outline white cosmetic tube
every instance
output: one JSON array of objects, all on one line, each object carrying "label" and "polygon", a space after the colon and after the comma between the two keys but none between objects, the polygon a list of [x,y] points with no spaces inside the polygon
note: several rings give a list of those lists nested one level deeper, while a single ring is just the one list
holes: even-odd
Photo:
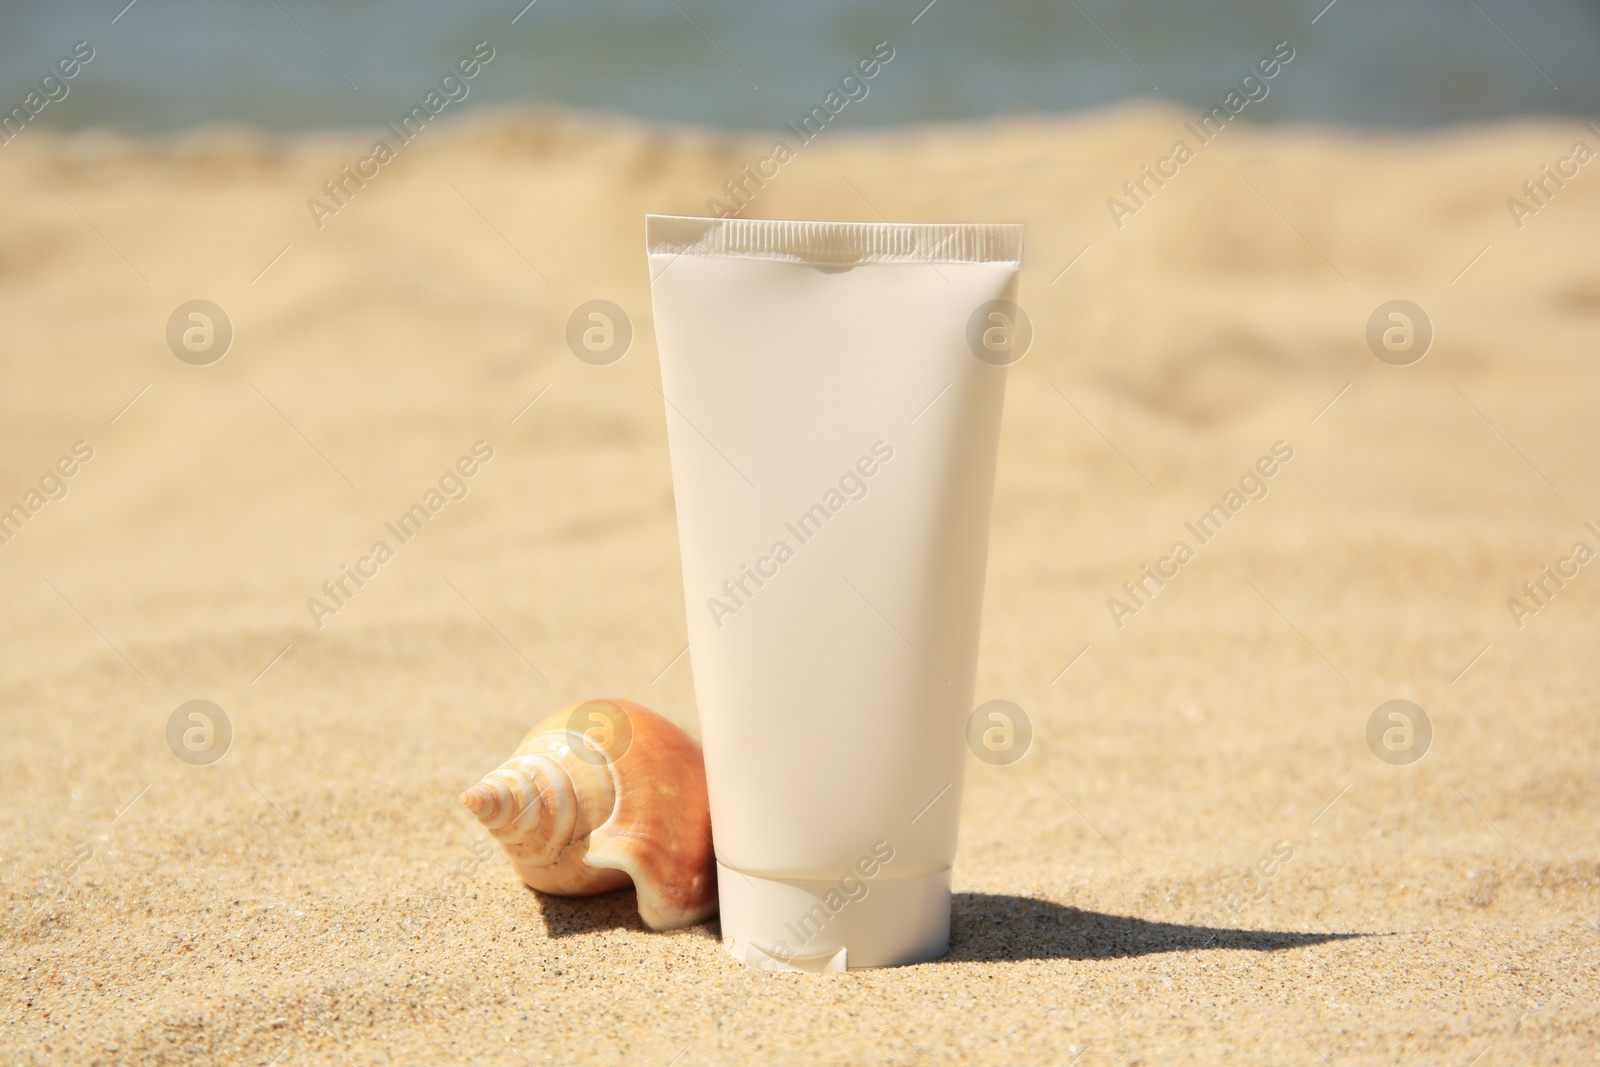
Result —
[{"label": "white cosmetic tube", "polygon": [[723,938],[732,955],[754,966],[818,972],[926,961],[946,953],[950,936],[950,886],[974,684],[998,436],[1007,364],[1026,349],[1014,303],[1022,227],[1009,224],[874,224],[651,216],[647,218],[647,247],[687,606],[690,653],[709,787]]}]

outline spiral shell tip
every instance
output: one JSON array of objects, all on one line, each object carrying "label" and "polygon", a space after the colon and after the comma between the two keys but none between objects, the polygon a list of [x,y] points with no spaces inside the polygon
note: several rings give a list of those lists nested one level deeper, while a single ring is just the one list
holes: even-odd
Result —
[{"label": "spiral shell tip", "polygon": [[493,788],[486,783],[480,783],[471,789],[461,794],[460,801],[480,821],[489,819],[494,815],[498,806],[498,798]]}]

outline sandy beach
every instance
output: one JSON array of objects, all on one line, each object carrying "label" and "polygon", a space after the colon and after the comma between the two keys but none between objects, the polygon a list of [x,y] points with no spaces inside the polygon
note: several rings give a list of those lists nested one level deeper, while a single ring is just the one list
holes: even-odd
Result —
[{"label": "sandy beach", "polygon": [[[958,1063],[1591,1063],[1600,1037],[1600,717],[1597,713],[1600,569],[1573,546],[1600,552],[1600,453],[1595,442],[1600,162],[1533,201],[1523,190],[1600,133],[1577,122],[1519,122],[1412,136],[1233,126],[1133,203],[1124,189],[1187,137],[1185,112],[1135,105],[1076,117],[817,137],[748,201],[752,217],[1025,222],[1023,293],[1036,341],[1011,372],[996,494],[977,698],[1015,700],[1033,720],[1033,751],[1009,768],[968,761],[950,957],[910,968],[821,976],[758,974],[725,955],[714,923],[665,936],[644,929],[629,890],[585,901],[543,899],[521,886],[456,799],[543,715],[591,695],[636,699],[696,731],[672,495],[642,239],[646,211],[697,214],[771,144],[560,113],[508,113],[434,124],[328,214],[307,204],[373,151],[370,134],[270,140],[226,129],[157,141],[33,130],[1,148],[0,509],[23,507],[0,547],[0,785],[9,817],[0,833],[0,1045],[9,1064],[483,1064]],[[593,367],[567,350],[567,316],[593,298],[625,308],[635,332],[625,359]],[[168,348],[168,318],[196,298],[224,309],[234,336],[221,361],[191,366]],[[1409,366],[1379,360],[1366,339],[1373,310],[1401,298],[1425,310],[1433,340]],[[191,766],[168,748],[168,719],[191,699],[223,708],[232,736],[216,763]],[[1391,699],[1424,708],[1432,739],[1414,763],[1387,763],[1368,746],[1368,719]],[[1256,497],[1202,544],[1186,530],[1280,442],[1290,453]],[[407,541],[385,531],[476,446],[477,473]],[[1196,550],[1157,595],[1137,602],[1123,590],[1183,538]],[[322,591],[383,538],[394,553],[342,604]]]}]

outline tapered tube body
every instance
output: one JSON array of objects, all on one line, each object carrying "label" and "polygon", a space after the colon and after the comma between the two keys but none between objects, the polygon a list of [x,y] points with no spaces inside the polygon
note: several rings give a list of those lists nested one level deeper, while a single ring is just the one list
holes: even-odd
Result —
[{"label": "tapered tube body", "polygon": [[1022,234],[1018,226],[815,223],[650,216],[647,224],[652,293],[681,550],[692,667],[707,769],[725,942],[736,956],[753,965],[817,971],[914,962],[946,952],[967,724],[972,707],[995,462],[1007,369],[986,346],[994,309],[1014,300]]}]

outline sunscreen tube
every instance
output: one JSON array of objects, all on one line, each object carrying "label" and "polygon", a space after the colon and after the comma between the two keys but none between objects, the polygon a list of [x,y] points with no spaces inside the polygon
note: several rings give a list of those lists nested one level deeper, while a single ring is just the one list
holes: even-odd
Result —
[{"label": "sunscreen tube", "polygon": [[944,955],[950,940],[950,871],[956,848],[967,720],[971,713],[998,435],[1007,365],[1025,350],[1014,305],[1021,226],[776,221],[647,216],[647,248],[686,598],[691,661],[708,779],[724,945],[751,966],[818,972],[913,963]]}]

